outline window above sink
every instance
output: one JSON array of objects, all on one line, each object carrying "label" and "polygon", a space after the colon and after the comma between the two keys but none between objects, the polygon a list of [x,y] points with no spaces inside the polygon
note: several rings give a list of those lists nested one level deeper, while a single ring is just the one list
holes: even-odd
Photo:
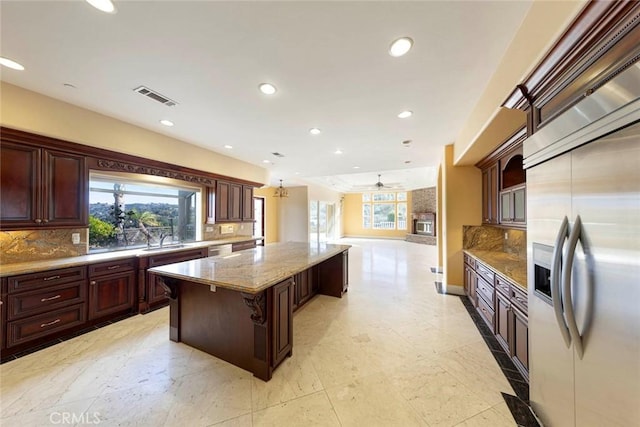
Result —
[{"label": "window above sink", "polygon": [[175,247],[176,245],[197,240],[201,237],[202,211],[202,187],[190,186],[185,182],[161,177],[124,173],[91,171],[89,183],[89,244],[90,252],[96,252],[143,248]]}]

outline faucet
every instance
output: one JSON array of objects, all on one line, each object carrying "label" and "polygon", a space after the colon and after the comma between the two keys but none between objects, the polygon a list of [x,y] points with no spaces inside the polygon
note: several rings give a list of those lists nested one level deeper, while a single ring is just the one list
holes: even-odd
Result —
[{"label": "faucet", "polygon": [[161,249],[163,246],[164,240],[165,238],[170,236],[173,237],[173,235],[171,234],[167,234],[161,233],[160,236],[160,242],[159,244]]}]

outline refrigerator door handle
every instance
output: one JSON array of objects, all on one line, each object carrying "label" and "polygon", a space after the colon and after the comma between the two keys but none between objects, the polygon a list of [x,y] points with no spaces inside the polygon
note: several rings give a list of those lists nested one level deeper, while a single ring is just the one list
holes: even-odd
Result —
[{"label": "refrigerator door handle", "polygon": [[555,243],[552,257],[551,274],[551,298],[556,319],[560,332],[568,349],[571,343],[571,336],[563,312],[563,303],[561,297],[560,283],[562,256],[562,250],[565,238],[568,236],[568,218],[565,216],[561,224]]},{"label": "refrigerator door handle", "polygon": [[564,303],[564,308],[569,329],[576,353],[580,360],[583,356],[583,351],[582,338],[578,329],[573,307],[571,288],[573,264],[576,246],[581,237],[581,232],[582,226],[579,214],[576,218],[574,225],[569,237],[563,271],[562,290],[562,296]]}]

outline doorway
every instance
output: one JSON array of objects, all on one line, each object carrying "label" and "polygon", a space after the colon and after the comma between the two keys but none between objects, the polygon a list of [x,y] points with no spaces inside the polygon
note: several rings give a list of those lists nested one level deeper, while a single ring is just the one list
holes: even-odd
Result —
[{"label": "doorway", "polygon": [[265,197],[256,196],[254,199],[254,218],[253,233],[253,237],[260,237],[263,239],[257,241],[257,245],[264,245],[266,237],[265,234]]}]

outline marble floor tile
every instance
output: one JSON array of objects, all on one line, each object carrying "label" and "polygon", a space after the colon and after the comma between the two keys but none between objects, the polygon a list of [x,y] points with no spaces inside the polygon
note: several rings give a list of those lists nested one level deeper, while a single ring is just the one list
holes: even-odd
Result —
[{"label": "marble floor tile", "polygon": [[253,413],[252,421],[254,427],[268,427],[327,426],[339,426],[341,425],[331,404],[325,392],[323,391],[306,396],[262,410]]},{"label": "marble floor tile", "polygon": [[[437,263],[436,247],[391,240],[343,239],[354,247],[350,250],[349,290],[342,299],[318,295],[294,314],[293,356],[284,360],[267,383],[241,369],[198,350],[169,340],[169,308],[130,317],[0,365],[0,425],[49,426],[58,413],[76,417],[76,426],[85,424],[98,414],[100,426],[180,427],[185,426],[305,426],[309,425],[346,426],[500,426],[515,425],[501,393],[515,394],[460,298],[436,293],[433,283],[437,276],[428,269]],[[526,383],[516,390],[522,396]]]},{"label": "marble floor tile", "polygon": [[327,393],[342,426],[370,426],[374,425],[385,426],[429,426],[426,422],[412,406],[408,400],[404,398],[385,375],[374,375],[361,378],[347,384],[327,389]]}]

